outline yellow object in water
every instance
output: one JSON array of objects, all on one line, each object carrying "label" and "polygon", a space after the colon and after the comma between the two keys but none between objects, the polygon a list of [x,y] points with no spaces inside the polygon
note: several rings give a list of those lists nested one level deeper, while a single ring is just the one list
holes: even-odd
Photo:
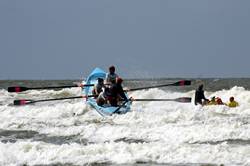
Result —
[{"label": "yellow object in water", "polygon": [[217,102],[212,100],[208,102],[208,105],[217,105]]},{"label": "yellow object in water", "polygon": [[231,107],[235,107],[239,106],[238,102],[234,101],[232,101],[228,103],[227,106]]}]

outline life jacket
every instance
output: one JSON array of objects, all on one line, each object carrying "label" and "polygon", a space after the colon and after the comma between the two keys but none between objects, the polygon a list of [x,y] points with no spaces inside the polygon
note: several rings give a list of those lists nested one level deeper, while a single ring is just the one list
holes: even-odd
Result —
[{"label": "life jacket", "polygon": [[115,73],[112,74],[108,73],[107,72],[106,78],[106,82],[109,83],[115,83],[116,82],[116,78],[119,76]]},{"label": "life jacket", "polygon": [[230,102],[227,104],[229,107],[237,107],[239,105],[238,102],[234,101]]},{"label": "life jacket", "polygon": [[212,100],[208,102],[208,105],[217,105],[217,102],[214,100]]}]

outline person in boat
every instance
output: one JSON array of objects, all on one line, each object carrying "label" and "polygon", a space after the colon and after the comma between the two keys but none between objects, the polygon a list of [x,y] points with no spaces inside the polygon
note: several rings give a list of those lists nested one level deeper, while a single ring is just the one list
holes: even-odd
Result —
[{"label": "person in boat", "polygon": [[115,84],[112,84],[109,90],[110,90],[110,96],[107,96],[108,103],[112,106],[118,106],[118,101],[127,101],[129,100],[126,95],[123,89],[122,85],[123,79],[119,77],[117,77],[116,80]]},{"label": "person in boat", "polygon": [[104,91],[103,90],[105,87],[104,83],[104,79],[102,78],[98,78],[98,80],[97,84],[95,84],[93,89],[92,92],[93,95],[99,96],[100,93]]},{"label": "person in boat", "polygon": [[109,73],[106,74],[105,83],[108,84],[112,84],[116,82],[116,78],[120,77],[115,73],[115,66],[110,66],[109,69]]},{"label": "person in boat", "polygon": [[230,107],[235,107],[239,106],[238,101],[237,103],[234,99],[234,97],[230,97],[229,99],[229,103],[225,104]]},{"label": "person in boat", "polygon": [[209,100],[205,97],[203,88],[203,84],[201,84],[198,88],[195,93],[195,105],[200,104],[201,105],[205,105]]},{"label": "person in boat", "polygon": [[107,104],[108,98],[108,96],[112,96],[110,94],[110,88],[106,87],[105,86],[104,91],[101,92],[96,99],[96,102],[98,106],[104,106],[102,105]]}]

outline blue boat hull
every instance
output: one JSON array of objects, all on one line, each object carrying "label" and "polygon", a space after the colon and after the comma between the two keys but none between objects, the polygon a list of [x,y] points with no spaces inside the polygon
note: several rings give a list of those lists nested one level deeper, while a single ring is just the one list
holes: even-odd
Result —
[{"label": "blue boat hull", "polygon": [[[109,105],[102,106],[98,106],[95,99],[93,98],[87,98],[87,104],[88,104],[92,107],[102,116],[111,115],[115,113],[122,114],[127,113],[129,110],[130,112],[131,102],[128,102],[125,104],[120,108],[118,107],[113,107]],[[106,73],[102,70],[98,68],[95,68],[92,72],[88,77],[85,82],[82,83],[85,84],[96,84],[98,78],[102,78],[105,79],[106,75]],[[89,87],[84,87],[84,89],[82,91],[83,94],[86,95],[92,95],[93,86],[87,86]],[[117,110],[119,108],[118,112]]]}]

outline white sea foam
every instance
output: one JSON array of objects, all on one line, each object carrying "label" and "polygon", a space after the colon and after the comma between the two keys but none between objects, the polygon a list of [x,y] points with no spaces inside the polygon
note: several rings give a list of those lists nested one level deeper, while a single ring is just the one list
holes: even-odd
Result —
[{"label": "white sea foam", "polygon": [[[246,165],[250,164],[250,96],[250,92],[241,87],[234,87],[231,89],[204,93],[208,98],[215,96],[221,97],[224,102],[228,101],[229,97],[233,95],[240,105],[238,108],[229,108],[226,106],[194,106],[193,102],[191,104],[171,102],[134,102],[132,106],[132,111],[123,115],[115,115],[108,117],[102,117],[98,114],[93,109],[86,105],[83,99],[68,100],[38,103],[31,105],[15,107],[3,103],[0,107],[0,132],[13,131],[8,134],[0,134],[0,165],[43,164],[69,163],[78,164],[111,162],[114,163],[132,163],[141,162],[164,163],[176,164],[181,163],[210,163],[235,165],[238,164]],[[0,90],[0,102],[10,104],[15,98],[51,98],[69,96],[80,95],[80,91],[73,88],[56,91],[51,90],[35,91],[31,91],[20,94],[10,94],[4,90]],[[194,97],[194,91],[185,92],[185,93],[165,91],[158,89],[152,89],[150,90],[138,91],[128,94],[136,98],[163,98]],[[16,136],[17,132],[34,131],[32,136]]]}]

